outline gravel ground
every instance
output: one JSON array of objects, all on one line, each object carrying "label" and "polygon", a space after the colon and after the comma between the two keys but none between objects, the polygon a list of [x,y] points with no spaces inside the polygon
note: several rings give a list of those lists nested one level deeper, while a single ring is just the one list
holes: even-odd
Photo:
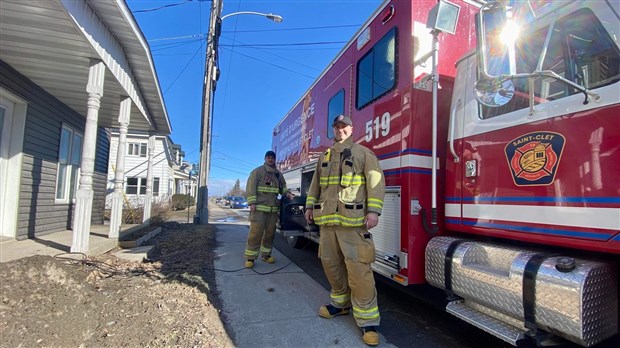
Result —
[{"label": "gravel ground", "polygon": [[[165,224],[161,233],[147,243],[154,246],[147,261],[140,263],[121,260],[110,254],[76,260],[61,254],[55,257],[35,256],[0,264],[0,347],[235,347],[221,320],[213,267],[213,249],[215,245],[215,232],[212,226],[196,226],[172,221]],[[188,211],[180,211],[176,220],[181,222]]]}]

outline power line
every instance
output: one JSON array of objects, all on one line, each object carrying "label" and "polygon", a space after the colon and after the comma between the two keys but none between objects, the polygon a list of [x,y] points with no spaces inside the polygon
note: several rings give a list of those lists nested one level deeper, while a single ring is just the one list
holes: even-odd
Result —
[{"label": "power line", "polygon": [[[274,51],[313,51],[334,50],[338,50],[342,49],[342,46],[338,46],[336,47],[311,47],[299,48],[277,47],[272,47],[268,48],[269,50]],[[239,47],[242,48],[255,48],[253,47]]]},{"label": "power line", "polygon": [[146,40],[149,42],[161,41],[172,40],[190,38],[203,38],[207,35],[203,34],[192,34],[194,35],[189,35],[173,37],[169,37]]},{"label": "power line", "polygon": [[[155,8],[140,10],[136,10],[132,12],[134,13],[139,13],[150,12],[160,10],[165,8],[177,6],[185,4],[192,1],[193,0],[187,0],[185,1],[180,3],[170,4],[165,5]],[[197,0],[200,1],[202,1],[201,0]]]},{"label": "power line", "polygon": [[[291,43],[265,43],[249,44],[233,45],[236,47],[267,47],[290,46],[302,46],[315,45],[338,44],[344,44],[348,41],[326,41],[322,42],[313,42]],[[219,46],[234,46],[232,45],[224,45],[220,44]]]},{"label": "power line", "polygon": [[251,168],[254,168],[258,166],[256,163],[251,163],[244,160],[242,160],[228,154],[224,153],[220,151],[213,151],[226,157],[242,163]]},{"label": "power line", "polygon": [[248,32],[252,33],[256,32],[285,31],[289,31],[312,30],[316,30],[336,28],[351,27],[356,27],[358,28],[362,25],[358,24],[354,24],[350,25],[341,25],[325,26],[309,27],[291,28],[273,29],[251,30],[239,30],[235,32],[240,33],[244,33]]},{"label": "power line", "polygon": [[[356,24],[352,25],[343,25],[325,26],[309,27],[291,28],[275,29],[253,30],[238,30],[234,29],[233,31],[224,31],[221,33],[244,33],[248,32],[252,33],[257,32],[263,32],[272,31],[276,32],[285,31],[315,30],[326,29],[331,28],[354,27],[358,27],[361,25]],[[183,36],[158,38],[146,40],[150,42],[160,41],[180,39],[188,38],[201,37],[205,37],[207,34],[198,33],[200,34],[187,35]]]},{"label": "power line", "polygon": [[171,88],[181,75],[186,69],[196,56],[201,50],[204,45],[205,41],[203,41],[199,48],[198,48],[194,54],[190,59],[188,62],[179,73],[168,87],[163,93],[163,95],[165,95],[167,91]]},{"label": "power line", "polygon": [[219,46],[223,49],[228,50],[233,53],[264,63],[278,68],[287,71],[304,76],[313,80],[317,77],[304,74],[294,70],[281,66],[262,60],[249,55],[234,51],[228,48],[223,47]]},{"label": "power line", "polygon": [[236,170],[228,168],[213,164],[210,165],[212,166],[227,171],[238,174],[242,175],[246,175],[246,176],[250,173],[237,171]]},{"label": "power line", "polygon": [[[241,48],[251,48],[268,54],[279,58],[288,61],[302,66],[316,71],[318,72],[319,70],[315,68],[310,66],[293,60],[267,51],[267,50],[249,46],[245,46]],[[244,44],[246,43],[244,43],[238,40],[236,41]]]},{"label": "power line", "polygon": [[196,43],[202,41],[204,42],[204,39],[197,39],[193,40],[187,41],[181,43],[169,44],[165,44],[157,46],[156,47],[158,48],[152,48],[151,50],[152,52],[165,50],[174,48],[187,45]]}]

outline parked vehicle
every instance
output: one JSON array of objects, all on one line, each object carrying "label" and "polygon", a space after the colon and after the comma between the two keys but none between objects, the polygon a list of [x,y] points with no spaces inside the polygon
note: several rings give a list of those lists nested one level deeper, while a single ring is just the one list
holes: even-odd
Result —
[{"label": "parked vehicle", "polygon": [[[318,160],[333,141],[331,122],[339,113],[353,117],[353,140],[375,151],[385,174],[387,189],[379,225],[371,230],[376,249],[375,271],[404,286],[426,283],[445,290],[448,296],[446,311],[514,345],[523,337],[534,337],[543,345],[549,335],[590,347],[618,333],[618,270],[620,255],[620,34],[619,1],[519,1],[511,8],[492,2],[442,1],[386,1],[368,20],[284,118],[273,128],[273,148],[278,154],[278,165],[291,189],[306,193]],[[306,225],[302,215],[306,199],[300,197],[283,205],[280,230],[292,244],[304,237],[318,242],[319,232]],[[520,24],[520,37],[508,44],[498,42],[502,26]],[[455,27],[443,20],[458,17]]]},{"label": "parked vehicle", "polygon": [[248,203],[246,198],[244,197],[238,196],[235,196],[231,197],[230,205],[232,209],[237,209],[248,208]]}]

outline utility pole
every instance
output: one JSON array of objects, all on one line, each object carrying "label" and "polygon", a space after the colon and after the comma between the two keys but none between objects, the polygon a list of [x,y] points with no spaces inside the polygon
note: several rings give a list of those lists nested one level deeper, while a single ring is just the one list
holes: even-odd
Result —
[{"label": "utility pole", "polygon": [[212,105],[211,105],[215,79],[217,74],[215,65],[221,25],[221,21],[220,17],[222,8],[222,0],[212,0],[211,13],[207,38],[205,72],[203,88],[203,99],[201,125],[201,135],[199,171],[199,183],[196,215],[194,218],[194,224],[208,224],[208,180],[211,155],[211,117]]}]

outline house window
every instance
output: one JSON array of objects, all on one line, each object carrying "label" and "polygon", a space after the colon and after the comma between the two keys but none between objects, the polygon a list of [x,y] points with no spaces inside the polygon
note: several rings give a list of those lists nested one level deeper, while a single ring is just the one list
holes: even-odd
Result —
[{"label": "house window", "polygon": [[373,46],[367,54],[358,61],[357,66],[357,77],[356,108],[360,109],[384,95],[395,87],[396,83],[397,62],[396,58],[397,46],[397,29],[393,28]]},{"label": "house window", "polygon": [[126,194],[136,194],[138,193],[138,189],[140,185],[141,178],[127,178],[126,190]]},{"label": "house window", "polygon": [[[147,178],[127,178],[126,190],[126,194],[134,194],[146,195],[146,190]],[[153,183],[152,192],[153,196],[159,196],[159,186],[160,178],[154,178]]]},{"label": "house window", "polygon": [[58,160],[56,191],[56,201],[65,203],[74,198],[79,176],[79,171],[81,160],[81,155],[83,139],[83,135],[78,133],[73,129],[67,126],[63,125],[61,132]]},{"label": "house window", "polygon": [[145,143],[128,143],[128,148],[127,155],[129,156],[133,156],[146,157],[147,155],[147,144]]},{"label": "house window", "polygon": [[160,183],[160,179],[158,178],[154,178],[152,190],[153,196],[157,196],[159,195]]},{"label": "house window", "polygon": [[332,123],[335,117],[339,115],[344,113],[345,92],[344,89],[341,89],[329,100],[328,105],[327,136],[330,140],[334,138]]}]

